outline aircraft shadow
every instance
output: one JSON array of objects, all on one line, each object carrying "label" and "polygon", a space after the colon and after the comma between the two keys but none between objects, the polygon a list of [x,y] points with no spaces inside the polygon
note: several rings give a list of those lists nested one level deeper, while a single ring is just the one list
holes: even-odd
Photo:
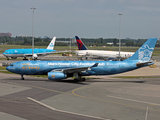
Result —
[{"label": "aircraft shadow", "polygon": [[100,80],[86,80],[86,82],[124,82],[137,83],[145,83],[145,81],[143,80],[138,81],[128,80],[123,80],[125,81],[121,80],[115,80],[117,81],[113,80],[105,80],[107,81],[103,80],[104,81]]},{"label": "aircraft shadow", "polygon": [[2,79],[5,80],[12,80],[16,81],[14,80],[21,81],[47,81],[49,80],[45,80],[33,79],[28,79],[28,78],[24,80],[13,78],[11,79]]},{"label": "aircraft shadow", "polygon": [[22,80],[19,78],[20,79],[14,78],[8,79],[9,78],[5,79],[2,80],[6,80],[6,83],[9,79],[9,81],[35,81],[33,82],[37,81],[41,81],[45,82],[43,81],[48,82],[58,82],[69,83],[76,84],[87,85],[89,85],[84,82],[86,81],[79,82],[71,79],[67,80],[69,79],[59,80],[50,80],[43,78],[37,79],[39,78],[34,79],[33,77],[33,79],[29,78],[24,79],[26,80]]}]

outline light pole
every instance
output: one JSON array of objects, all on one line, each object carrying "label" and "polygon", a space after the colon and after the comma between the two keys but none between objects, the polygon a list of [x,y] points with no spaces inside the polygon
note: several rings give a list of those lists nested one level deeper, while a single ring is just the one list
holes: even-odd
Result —
[{"label": "light pole", "polygon": [[72,38],[70,38],[70,47],[69,56],[71,57],[72,56],[71,51],[71,44]]},{"label": "light pole", "polygon": [[33,10],[33,15],[32,28],[32,60],[34,60],[34,10],[37,8],[34,8],[34,5],[31,9]]},{"label": "light pole", "polygon": [[117,14],[120,16],[119,19],[119,62],[120,60],[120,53],[121,47],[120,49],[121,45],[121,41],[120,37],[121,33],[121,15],[124,15],[120,13],[121,14]]}]

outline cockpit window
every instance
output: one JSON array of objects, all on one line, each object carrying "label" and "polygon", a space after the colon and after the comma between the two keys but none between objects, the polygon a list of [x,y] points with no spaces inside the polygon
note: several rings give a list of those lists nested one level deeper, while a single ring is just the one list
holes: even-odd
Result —
[{"label": "cockpit window", "polygon": [[12,63],[10,66],[14,66]]}]

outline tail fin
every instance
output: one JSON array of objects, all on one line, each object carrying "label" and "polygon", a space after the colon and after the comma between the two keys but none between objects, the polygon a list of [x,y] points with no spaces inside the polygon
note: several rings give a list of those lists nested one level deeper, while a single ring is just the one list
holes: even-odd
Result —
[{"label": "tail fin", "polygon": [[144,62],[150,61],[150,59],[152,55],[155,45],[157,41],[157,38],[149,38],[135,53],[136,54],[134,54],[129,58],[125,60],[137,60],[146,61]]},{"label": "tail fin", "polygon": [[54,45],[55,43],[56,37],[53,37],[52,41],[50,43],[47,48],[48,49],[53,50],[54,49]]},{"label": "tail fin", "polygon": [[81,50],[87,50],[87,48],[84,44],[79,38],[78,36],[75,36],[77,43],[78,49]]}]

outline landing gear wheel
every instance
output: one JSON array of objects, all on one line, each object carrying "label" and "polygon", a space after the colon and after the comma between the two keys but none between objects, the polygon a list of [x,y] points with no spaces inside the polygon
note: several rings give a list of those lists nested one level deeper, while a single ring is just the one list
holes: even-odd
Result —
[{"label": "landing gear wheel", "polygon": [[87,79],[85,78],[80,79],[83,81],[84,81]]},{"label": "landing gear wheel", "polygon": [[24,80],[24,78],[22,74],[21,76],[21,80]]},{"label": "landing gear wheel", "polygon": [[79,82],[79,80],[75,78],[74,80],[75,82]]},{"label": "landing gear wheel", "polygon": [[25,56],[23,60],[28,60]]}]

